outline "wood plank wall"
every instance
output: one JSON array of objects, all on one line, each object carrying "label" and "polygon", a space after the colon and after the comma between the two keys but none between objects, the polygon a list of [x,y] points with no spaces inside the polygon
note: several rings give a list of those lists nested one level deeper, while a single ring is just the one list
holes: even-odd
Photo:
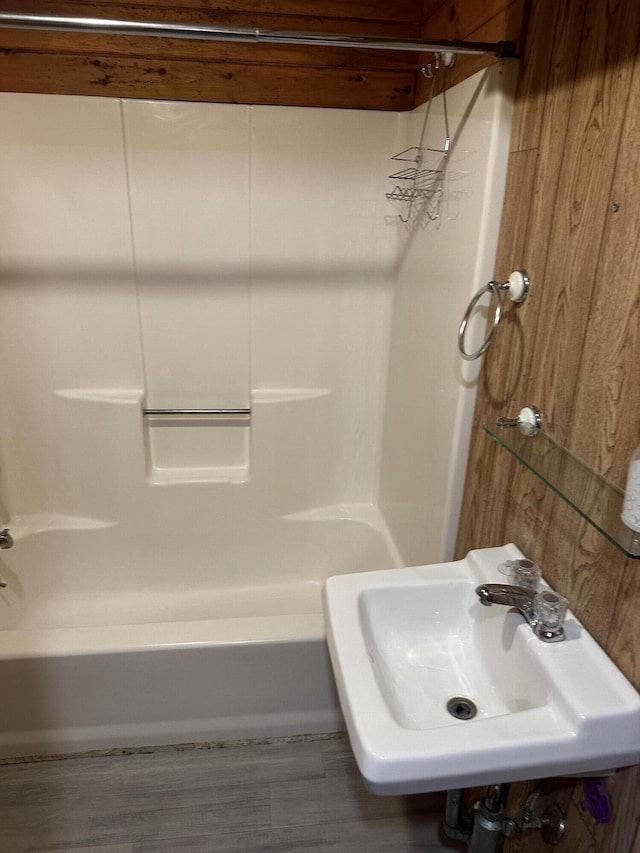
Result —
[{"label": "wood plank wall", "polygon": [[[420,69],[430,57],[414,53],[287,45],[247,44],[0,29],[0,89],[4,91],[37,92],[243,103],[400,110],[411,110],[427,96]],[[397,38],[463,39],[496,41],[520,38],[524,0],[463,0],[317,0],[311,12],[307,0],[227,0],[220,4],[206,0],[169,0],[161,5],[150,0],[2,0],[2,11],[8,12],[174,22],[339,33],[350,33]],[[484,57],[462,60],[450,80],[451,85],[493,60]]]},{"label": "wood plank wall", "polygon": [[[632,450],[640,441],[640,146],[640,4],[635,0],[533,0],[512,138],[507,189],[495,275],[503,279],[513,269],[525,267],[533,280],[529,300],[521,306],[511,307],[483,361],[457,551],[460,557],[472,548],[515,542],[529,557],[541,564],[549,583],[569,599],[572,609],[632,682],[640,690],[640,562],[627,559],[485,435],[480,425],[533,403],[544,412],[546,429],[592,466],[623,487]],[[613,799],[614,820],[599,826],[582,808],[582,783],[553,783],[570,814],[564,850],[599,853],[638,853],[640,849],[640,772],[635,768],[621,771],[607,784]],[[536,834],[511,841],[510,851],[548,851]],[[513,801],[523,800],[525,786],[514,786]]]}]

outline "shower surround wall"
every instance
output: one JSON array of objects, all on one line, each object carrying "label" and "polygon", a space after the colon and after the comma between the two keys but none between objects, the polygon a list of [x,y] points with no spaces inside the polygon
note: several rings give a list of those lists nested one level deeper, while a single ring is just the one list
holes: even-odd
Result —
[{"label": "shower surround wall", "polygon": [[[417,143],[423,115],[2,94],[0,238],[0,439],[1,493],[16,545],[2,556],[0,671],[17,702],[0,722],[3,754],[329,729],[341,726],[323,644],[320,591],[326,576],[447,558],[466,452],[465,424],[473,404],[473,371],[465,376],[455,352],[456,325],[475,287],[491,274],[503,180],[501,156],[507,150],[511,75],[499,66],[458,86],[448,97],[454,147],[440,227],[403,226],[385,197],[390,154]],[[158,422],[142,413],[151,408],[251,408],[250,422],[232,424]],[[213,708],[202,678],[225,700]]]},{"label": "shower surround wall", "polygon": [[[394,564],[395,557],[374,502],[392,284],[393,244],[378,183],[380,153],[395,145],[395,123],[373,112],[349,124],[341,112],[6,95],[8,151],[2,183],[11,207],[4,226],[1,355],[8,387],[3,409],[3,467],[7,500],[21,552],[22,536],[38,535],[47,571],[21,580],[41,586],[38,609],[30,595],[11,603],[14,624],[105,624],[226,615],[234,611],[260,613],[284,596],[284,606],[314,610],[323,579],[331,572]],[[142,415],[142,407],[250,407],[251,426],[153,426]]]}]

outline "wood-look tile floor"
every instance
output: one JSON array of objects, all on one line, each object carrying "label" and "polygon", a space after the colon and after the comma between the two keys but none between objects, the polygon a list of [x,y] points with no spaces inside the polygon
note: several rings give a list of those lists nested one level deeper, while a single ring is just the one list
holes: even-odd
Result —
[{"label": "wood-look tile floor", "polygon": [[78,853],[208,853],[297,853],[301,851],[316,853],[432,853],[464,849],[442,836],[444,794],[379,797],[366,792],[344,735],[245,743],[165,748],[114,754],[96,754],[0,766],[0,852],[11,853],[74,851]]}]

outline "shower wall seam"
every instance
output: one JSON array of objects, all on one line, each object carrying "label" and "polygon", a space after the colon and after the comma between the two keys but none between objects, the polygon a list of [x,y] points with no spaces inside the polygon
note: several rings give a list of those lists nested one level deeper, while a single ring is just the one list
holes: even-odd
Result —
[{"label": "shower wall seam", "polygon": [[[254,337],[253,333],[254,323],[254,230],[253,201],[254,159],[255,155],[254,148],[254,106],[249,104],[248,108],[248,151],[249,155],[248,172],[248,232],[247,236],[248,248],[248,288],[249,292],[248,319],[249,324],[248,345],[248,383],[249,405],[253,410],[254,372],[254,364],[253,360],[254,350]],[[250,459],[251,457],[251,448],[253,444],[253,432],[250,439]]]},{"label": "shower wall seam", "polygon": [[141,303],[140,298],[139,275],[134,226],[131,175],[131,168],[124,107],[125,99],[118,99],[125,174],[127,204],[129,223],[129,230],[131,245],[131,260],[136,302],[137,322],[139,333],[139,354],[143,380],[143,390],[145,394],[148,387],[146,361],[144,352]]},{"label": "shower wall seam", "polygon": [[[394,301],[398,275],[398,269],[397,260],[399,252],[398,228],[393,228],[391,232],[392,236],[390,240],[393,245],[393,263],[390,267],[388,284],[386,334],[386,350],[380,380],[380,427],[376,444],[373,466],[376,474],[372,494],[372,499],[379,512],[391,539],[393,539],[382,505],[382,481],[384,450],[384,439],[389,390],[389,363],[391,347]],[[403,144],[402,137],[407,135],[403,127],[406,122],[405,113],[394,112],[396,128],[394,150],[401,150]]]}]

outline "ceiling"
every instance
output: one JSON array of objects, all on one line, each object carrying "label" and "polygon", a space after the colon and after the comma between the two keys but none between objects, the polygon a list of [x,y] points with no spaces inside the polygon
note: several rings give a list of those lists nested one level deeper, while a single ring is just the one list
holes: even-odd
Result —
[{"label": "ceiling", "polygon": [[[427,98],[427,83],[419,69],[433,57],[428,54],[358,48],[212,42],[197,40],[8,29],[0,29],[0,90],[8,91],[220,102],[394,110],[410,110]],[[521,39],[526,0],[317,0],[310,15],[308,0],[179,0],[133,0],[129,2],[86,0],[0,0],[2,12],[118,19],[368,35],[379,37],[423,39],[450,39],[495,42]],[[446,84],[452,85],[495,60],[489,56],[459,56]]]}]

